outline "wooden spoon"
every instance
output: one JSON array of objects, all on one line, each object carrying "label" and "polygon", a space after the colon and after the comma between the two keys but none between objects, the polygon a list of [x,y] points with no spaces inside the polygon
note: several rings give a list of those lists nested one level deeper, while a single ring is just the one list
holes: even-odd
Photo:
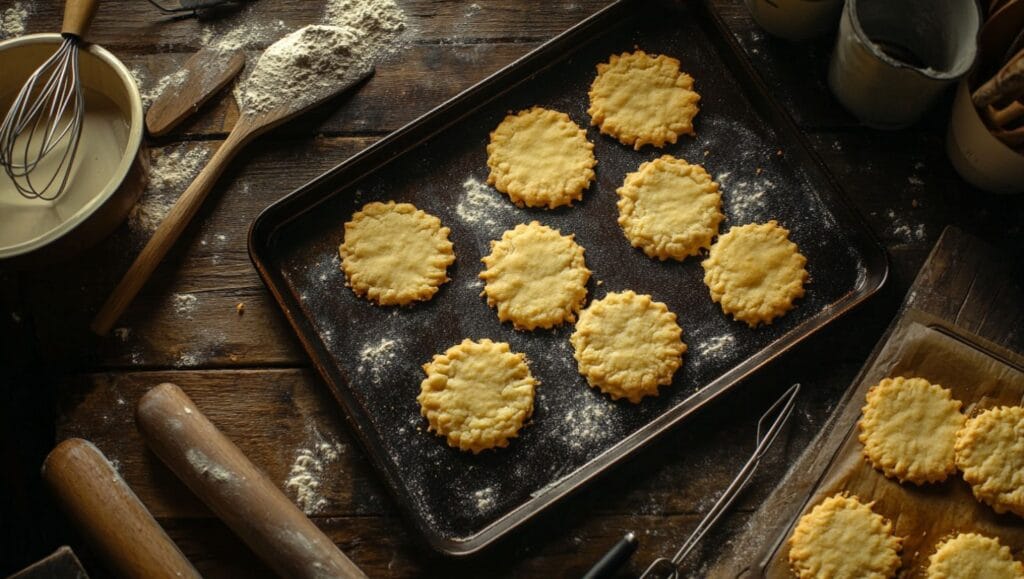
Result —
[{"label": "wooden spoon", "polygon": [[180,81],[166,87],[148,109],[145,120],[147,131],[152,137],[164,135],[197,110],[239,74],[245,64],[245,53],[241,49],[230,51],[209,47],[201,50],[195,54],[187,61],[179,72],[182,77]]},{"label": "wooden spoon", "polygon": [[306,93],[306,98],[280,103],[277,107],[261,112],[254,112],[244,109],[232,131],[204,168],[171,208],[168,214],[99,311],[91,324],[92,332],[102,336],[108,333],[185,229],[198,210],[203,201],[231,160],[250,142],[263,133],[311,109],[361,82],[373,74],[375,68],[368,64],[357,74],[353,74],[351,82],[313,89]]}]

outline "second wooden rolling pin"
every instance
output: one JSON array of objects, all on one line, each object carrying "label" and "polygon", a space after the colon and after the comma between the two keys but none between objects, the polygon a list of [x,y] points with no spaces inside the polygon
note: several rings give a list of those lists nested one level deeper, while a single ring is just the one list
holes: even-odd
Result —
[{"label": "second wooden rolling pin", "polygon": [[285,496],[281,490],[202,414],[190,398],[174,384],[164,383],[153,388],[139,400],[136,417],[138,426],[147,444],[172,471],[265,562],[283,578],[351,577],[366,578],[365,574],[301,511]]}]

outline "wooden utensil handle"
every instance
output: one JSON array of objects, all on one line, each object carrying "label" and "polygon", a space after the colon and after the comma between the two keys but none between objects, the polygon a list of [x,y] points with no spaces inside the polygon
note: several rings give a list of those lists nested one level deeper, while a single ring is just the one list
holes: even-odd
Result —
[{"label": "wooden utensil handle", "polygon": [[67,34],[72,34],[81,38],[89,26],[96,12],[98,5],[98,0],[66,0],[63,22],[61,32]]},{"label": "wooden utensil handle", "polygon": [[244,454],[203,415],[188,396],[174,384],[164,383],[153,388],[140,399],[136,415],[137,424],[147,444],[170,469],[261,558],[281,576],[286,578],[349,577],[366,578],[361,570],[337,548],[325,534],[296,507],[268,477],[248,460]]},{"label": "wooden utensil handle", "polygon": [[248,140],[251,134],[237,126],[200,173],[175,203],[97,314],[91,325],[92,332],[106,336],[183,232],[230,161]]},{"label": "wooden utensil handle", "polygon": [[101,452],[87,440],[72,438],[62,442],[46,457],[41,475],[66,511],[113,569],[123,576],[133,578],[200,578],[199,574],[171,540]]}]

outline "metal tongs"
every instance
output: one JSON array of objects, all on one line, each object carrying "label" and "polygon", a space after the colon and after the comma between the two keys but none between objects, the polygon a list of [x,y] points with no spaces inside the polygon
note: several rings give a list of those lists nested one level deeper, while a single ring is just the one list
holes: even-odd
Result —
[{"label": "metal tongs", "polygon": [[[796,396],[800,389],[800,384],[794,384],[762,414],[757,424],[756,445],[755,450],[734,479],[672,558],[661,557],[653,561],[643,573],[640,579],[653,578],[675,579],[680,576],[680,565],[712,527],[732,504],[752,477],[761,460],[766,454],[788,420],[794,409]],[[629,532],[604,555],[584,577],[584,579],[595,579],[611,576],[636,550],[638,543],[635,533]],[[765,425],[774,416],[770,426],[765,430]]]}]

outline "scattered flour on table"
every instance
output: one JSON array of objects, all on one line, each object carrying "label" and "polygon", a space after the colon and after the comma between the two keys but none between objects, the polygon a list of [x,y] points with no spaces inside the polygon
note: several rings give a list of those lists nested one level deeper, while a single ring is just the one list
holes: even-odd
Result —
[{"label": "scattered flour on table", "polygon": [[129,213],[129,227],[137,232],[150,233],[158,227],[178,198],[204,166],[209,156],[209,150],[201,144],[187,144],[170,149],[150,149],[150,162],[149,181],[139,200]]},{"label": "scattered flour on table", "polygon": [[356,373],[369,377],[375,385],[380,385],[388,365],[392,364],[397,358],[396,348],[400,345],[400,341],[396,339],[384,338],[376,342],[365,345],[359,352],[360,362]]},{"label": "scattered flour on table", "polygon": [[463,184],[463,192],[456,206],[456,213],[466,223],[472,225],[481,225],[489,227],[495,227],[499,225],[495,217],[512,211],[513,207],[502,198],[500,193],[471,176]]},{"label": "scattered flour on table", "polygon": [[288,28],[282,20],[273,18],[273,11],[260,10],[260,3],[251,3],[244,9],[230,16],[210,22],[204,26],[200,36],[200,41],[203,47],[224,51],[233,51],[239,49],[258,49],[270,42]]},{"label": "scattered flour on table", "polygon": [[896,217],[895,211],[890,209],[886,215],[890,221],[892,227],[891,231],[891,235],[899,241],[906,243],[910,243],[914,241],[922,241],[926,239],[927,235],[926,227],[923,223],[915,226],[910,224],[903,220]]},{"label": "scattered flour on table", "polygon": [[173,302],[175,313],[182,315],[190,315],[195,311],[198,301],[197,297],[193,294],[183,294],[179,293],[173,295]]},{"label": "scattered flour on table", "polygon": [[327,500],[322,495],[321,488],[325,472],[329,466],[338,461],[342,453],[341,443],[325,441],[316,433],[316,439],[310,447],[298,449],[284,486],[286,490],[293,493],[295,501],[301,510],[308,515],[316,513],[327,505]]},{"label": "scattered flour on table", "polygon": [[406,27],[405,15],[393,0],[327,0],[323,23],[331,26],[348,27],[361,31],[370,47],[365,49],[379,56],[397,49],[397,40],[400,34]]},{"label": "scattered flour on table", "polygon": [[22,35],[25,31],[27,19],[29,15],[29,7],[21,2],[14,2],[11,6],[5,9],[0,16],[0,39],[6,39],[16,37]]}]

